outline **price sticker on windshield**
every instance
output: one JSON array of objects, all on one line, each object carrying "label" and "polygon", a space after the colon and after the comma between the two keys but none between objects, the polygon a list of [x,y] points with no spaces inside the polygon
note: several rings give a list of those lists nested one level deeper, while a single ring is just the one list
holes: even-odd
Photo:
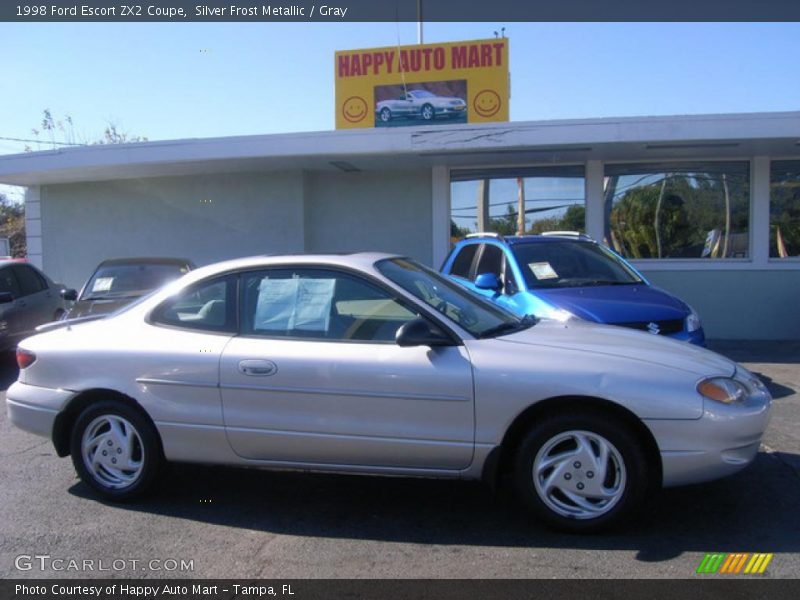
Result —
[{"label": "price sticker on windshield", "polygon": [[103,278],[97,278],[94,282],[92,289],[92,292],[103,292],[108,291],[111,289],[114,278],[112,277],[107,277]]},{"label": "price sticker on windshield", "polygon": [[559,277],[555,270],[552,267],[549,262],[535,262],[528,265],[537,280],[550,279],[556,279]]}]

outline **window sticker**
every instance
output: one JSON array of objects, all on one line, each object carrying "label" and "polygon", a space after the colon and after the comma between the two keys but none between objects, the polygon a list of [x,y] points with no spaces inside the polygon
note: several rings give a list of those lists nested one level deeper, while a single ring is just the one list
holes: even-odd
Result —
[{"label": "window sticker", "polygon": [[329,328],[331,306],[335,288],[336,279],[281,279],[273,280],[266,278],[260,282],[254,324],[256,330],[290,331],[295,330],[327,332]]},{"label": "window sticker", "polygon": [[559,277],[555,270],[552,267],[549,262],[535,262],[528,265],[537,280],[552,279],[556,279]]},{"label": "window sticker", "polygon": [[112,284],[114,280],[114,277],[102,277],[96,279],[93,284],[92,292],[99,292],[110,291]]}]

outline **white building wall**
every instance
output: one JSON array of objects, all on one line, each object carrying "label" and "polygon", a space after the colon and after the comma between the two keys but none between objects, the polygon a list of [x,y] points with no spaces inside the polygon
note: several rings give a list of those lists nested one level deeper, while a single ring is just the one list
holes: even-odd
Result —
[{"label": "white building wall", "polygon": [[53,279],[74,287],[80,287],[100,261],[109,258],[135,256],[171,256],[188,258],[201,265],[224,259],[257,254],[303,251],[304,245],[303,178],[300,170],[292,172],[266,173],[239,173],[142,179],[45,186],[41,194],[42,267]]},{"label": "white building wall", "polygon": [[306,174],[306,217],[305,222],[306,252],[326,252],[384,251],[408,255],[430,265],[433,257],[432,182],[431,170],[426,168],[417,170],[343,173],[312,172]]}]

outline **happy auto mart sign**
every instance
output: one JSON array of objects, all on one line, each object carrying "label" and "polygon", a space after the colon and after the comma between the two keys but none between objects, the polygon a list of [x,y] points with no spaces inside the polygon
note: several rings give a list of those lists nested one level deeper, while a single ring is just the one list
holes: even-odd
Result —
[{"label": "happy auto mart sign", "polygon": [[496,38],[487,40],[340,51],[335,53],[336,109],[336,129],[452,123],[509,121],[508,38]]}]

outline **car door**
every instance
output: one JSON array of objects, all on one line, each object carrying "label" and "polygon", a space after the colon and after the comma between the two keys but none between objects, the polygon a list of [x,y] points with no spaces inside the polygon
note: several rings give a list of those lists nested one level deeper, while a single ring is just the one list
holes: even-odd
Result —
[{"label": "car door", "polygon": [[18,309],[18,316],[21,333],[33,333],[36,326],[53,320],[55,316],[53,306],[54,291],[49,288],[45,280],[30,266],[23,264],[15,264],[10,267],[16,277],[20,291],[20,295],[16,302]]},{"label": "car door", "polygon": [[287,463],[323,464],[426,469],[462,469],[471,464],[474,440],[474,419],[472,369],[464,346],[400,348],[393,340],[398,327],[417,316],[414,307],[399,300],[381,286],[358,275],[328,268],[300,267],[262,270],[243,274],[240,283],[241,334],[226,346],[220,364],[220,382],[226,428],[233,451],[244,458]]},{"label": "car door", "polygon": [[11,301],[0,304],[0,335],[7,338],[14,339],[24,331],[24,320],[20,314],[24,307],[24,301],[20,306],[20,291],[17,279],[14,275],[10,265],[0,267],[0,291],[11,295]]}]

